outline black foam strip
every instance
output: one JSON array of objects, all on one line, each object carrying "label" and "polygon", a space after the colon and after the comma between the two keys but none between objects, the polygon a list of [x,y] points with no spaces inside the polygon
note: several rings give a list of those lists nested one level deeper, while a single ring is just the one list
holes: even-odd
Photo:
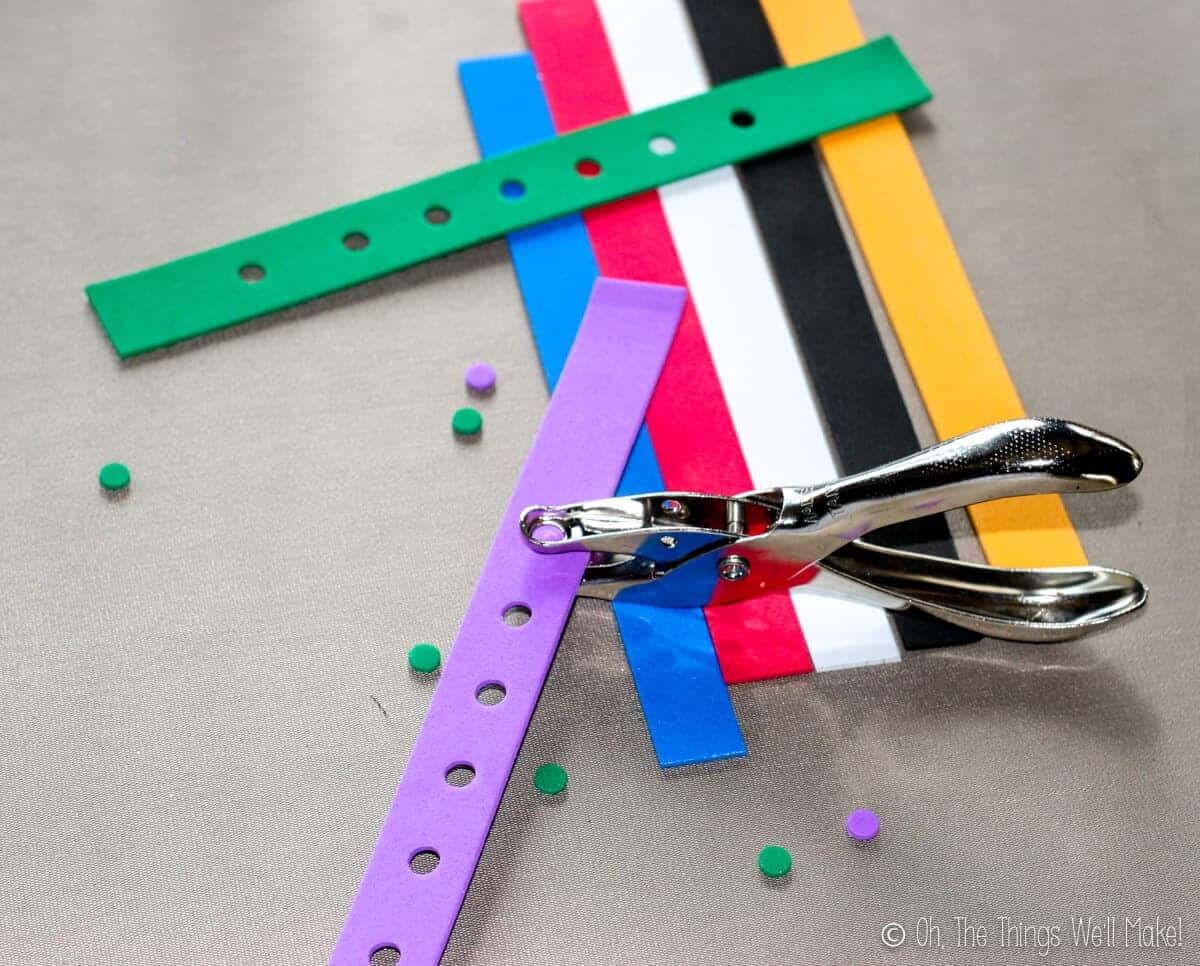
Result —
[{"label": "black foam strip", "polygon": [[[812,146],[804,145],[738,165],[740,180],[749,198],[788,317],[843,470],[851,474],[909,454],[920,446],[865,295]],[[684,0],[709,78],[714,85],[782,65],[781,58],[758,0]],[[957,554],[944,516],[930,516],[875,532],[868,538],[886,546],[956,558]],[[906,649],[956,645],[978,640],[980,636],[912,611],[892,615]]]}]

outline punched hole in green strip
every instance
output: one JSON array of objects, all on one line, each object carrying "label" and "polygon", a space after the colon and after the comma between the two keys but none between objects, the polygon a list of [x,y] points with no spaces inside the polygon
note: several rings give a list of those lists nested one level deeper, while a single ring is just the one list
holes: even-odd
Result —
[{"label": "punched hole in green strip", "polygon": [[501,195],[507,199],[512,200],[517,200],[525,196],[526,190],[524,183],[515,179],[508,179],[501,184],[500,191]]}]

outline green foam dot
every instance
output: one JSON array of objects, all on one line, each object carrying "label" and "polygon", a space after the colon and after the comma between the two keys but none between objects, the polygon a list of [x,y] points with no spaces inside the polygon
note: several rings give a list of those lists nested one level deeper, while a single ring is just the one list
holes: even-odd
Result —
[{"label": "green foam dot", "polygon": [[131,477],[130,471],[123,463],[113,462],[103,466],[99,472],[99,483],[105,490],[112,491],[123,489],[129,485]]},{"label": "green foam dot", "polygon": [[476,435],[481,431],[483,422],[481,414],[473,408],[465,407],[455,411],[452,420],[452,428],[455,433],[461,435]]},{"label": "green foam dot", "polygon": [[437,670],[441,662],[441,656],[439,651],[434,645],[427,643],[420,643],[411,648],[408,654],[408,661],[411,668],[416,671],[423,673],[429,673]]},{"label": "green foam dot", "polygon": [[537,769],[534,776],[534,784],[537,790],[548,795],[556,795],[560,793],[566,788],[568,779],[567,773],[560,765],[553,763],[547,763]]},{"label": "green foam dot", "polygon": [[758,858],[758,867],[762,874],[770,878],[779,878],[789,873],[792,866],[792,858],[786,849],[779,846],[766,846],[761,851]]}]

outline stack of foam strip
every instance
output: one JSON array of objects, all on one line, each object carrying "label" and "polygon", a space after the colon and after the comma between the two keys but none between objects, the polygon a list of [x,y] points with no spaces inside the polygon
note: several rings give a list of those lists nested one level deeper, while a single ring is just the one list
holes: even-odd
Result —
[{"label": "stack of foam strip", "polygon": [[[553,386],[596,276],[675,286],[687,295],[681,323],[619,489],[624,494],[664,489],[722,493],[824,482],[910,453],[918,442],[809,138],[817,137],[823,159],[936,432],[941,439],[1024,412],[901,123],[893,113],[927,101],[929,91],[890,37],[866,45],[846,0],[535,0],[519,7],[532,54],[465,64],[461,73],[487,159],[473,165],[88,288],[88,297],[121,356],[146,352],[510,233],[513,256],[548,379]],[[772,677],[896,660],[903,649],[962,643],[970,636],[915,614],[889,619],[875,609],[820,594],[826,579],[818,566],[807,586],[701,611],[671,613],[619,603],[616,614],[655,750],[663,766],[699,762],[746,752],[725,686]],[[1084,556],[1059,498],[1040,496],[976,505],[968,509],[989,563],[1012,566],[1081,565]],[[894,547],[954,556],[945,521],[925,518],[871,536]]]},{"label": "stack of foam strip", "polygon": [[[580,342],[598,341],[596,292],[606,275],[652,283],[681,297],[680,320],[618,486],[622,493],[670,488],[730,493],[755,487],[823,481],[917,449],[916,437],[812,148],[801,146],[510,234],[511,253],[548,383],[568,385],[571,364],[581,373]],[[626,113],[702,92],[707,85],[779,65],[779,49],[789,62],[804,62],[857,44],[862,37],[846,0],[763,0],[764,5],[705,0],[536,0],[519,8],[532,54],[465,62],[461,79],[484,155],[497,155]],[[910,616],[891,626],[880,611],[819,595],[819,577],[797,591],[694,612],[617,604],[617,619],[657,755],[664,766],[745,754],[725,684],[896,659],[901,648],[964,643],[964,633]],[[1024,413],[899,120],[887,117],[822,139],[825,161],[939,437]],[[495,764],[479,802],[442,793],[439,770],[458,756],[474,728],[462,680],[442,702],[443,681],[421,734],[330,963],[350,966],[387,950],[413,962],[434,964],[444,949],[530,714],[533,675],[500,754],[481,750],[474,765]],[[1009,566],[1081,563],[1083,552],[1056,497],[1010,501],[972,516],[989,561]],[[936,517],[872,536],[898,547],[954,555],[946,524]],[[483,579],[451,657],[476,643],[475,627],[490,640],[496,591]],[[537,679],[542,681],[567,612],[561,599],[550,624],[542,624]],[[422,853],[442,856],[435,875],[421,876],[404,867]],[[668,131],[651,143],[672,151]],[[497,544],[516,538],[502,528]]]},{"label": "stack of foam strip", "polygon": [[[445,947],[551,662],[585,563],[572,555],[534,555],[519,536],[516,515],[528,502],[563,502],[611,493],[626,452],[631,454],[616,487],[621,494],[668,489],[730,494],[756,488],[821,482],[911,453],[918,441],[848,247],[857,243],[939,439],[1025,413],[900,120],[881,112],[919,103],[929,94],[890,40],[826,61],[864,39],[846,0],[534,0],[519,7],[531,54],[463,63],[460,74],[484,154],[505,156],[128,276],[88,286],[90,299],[120,355],[148,351],[511,231],[509,245],[547,380],[556,390],[465,618],[332,960],[340,966],[403,950],[404,962],[435,963]],[[617,604],[617,619],[656,753],[664,766],[745,754],[727,684],[896,660],[903,649],[964,643],[969,635],[915,615],[890,620],[873,608],[822,595],[820,573],[802,588],[697,612]],[[597,159],[566,154],[593,140],[584,128],[705,92],[708,87],[781,65],[816,65],[726,86],[702,102],[807,73],[805,108],[833,105],[818,143],[768,152],[803,138],[780,122],[805,111],[776,112],[776,139],[714,155],[701,143],[678,155],[669,131],[639,133],[660,171],[700,175],[675,183],[636,161],[606,189]],[[1043,495],[972,506],[969,512],[988,562],[1002,566],[1080,565],[1085,557],[1059,498]],[[954,556],[946,522],[930,516],[871,536],[892,546]],[[522,214],[496,199],[493,174],[524,161],[544,179],[540,199]],[[846,91],[860,71],[887,69],[905,92],[873,110]],[[519,603],[537,602],[512,651],[491,647],[500,615]],[[337,233],[354,226],[377,240],[364,252],[327,257]],[[626,393],[586,421],[594,439],[578,431],[582,415],[612,387],[618,362]],[[822,174],[823,162],[854,234],[845,238]],[[452,204],[491,206],[485,218],[452,220]],[[703,124],[702,107],[685,100],[669,117]],[[465,767],[475,776],[466,790],[447,790],[451,772]],[[570,177],[570,204],[558,200],[553,180]],[[727,121],[753,129],[754,115],[735,109]],[[422,855],[440,863],[431,875],[416,866]],[[713,165],[746,158],[736,170]],[[429,226],[412,231],[421,210]],[[544,140],[545,150],[515,151]]]},{"label": "stack of foam strip", "polygon": [[[916,434],[812,147],[803,145],[515,234],[508,241],[548,381],[553,385],[577,310],[597,273],[688,286],[691,299],[619,490],[625,494],[665,489],[728,493],[783,484],[817,483],[899,457],[919,448]],[[646,110],[767,68],[810,61],[863,42],[848,0],[729,3],[716,0],[534,0],[519,7],[531,54],[464,62],[459,72],[484,155],[497,154],[633,111]],[[820,594],[821,575],[806,588],[700,612],[617,604],[618,624],[658,761],[668,767],[746,753],[726,685],[780,676],[893,661],[906,649],[965,643],[973,636],[918,615],[900,614],[892,622],[878,609]],[[893,116],[824,138],[827,162],[940,437],[1021,413],[1021,407],[899,121]],[[1082,563],[1083,555],[1056,497],[972,510],[989,560],[1009,565]],[[875,536],[893,547],[955,556],[946,521],[929,516]],[[931,267],[914,266],[914,232],[934,261]]]}]

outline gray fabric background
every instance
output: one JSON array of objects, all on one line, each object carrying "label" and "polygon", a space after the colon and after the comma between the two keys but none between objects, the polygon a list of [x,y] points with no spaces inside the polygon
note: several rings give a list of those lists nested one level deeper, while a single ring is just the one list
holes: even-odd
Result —
[{"label": "gray fabric background", "polygon": [[[434,685],[409,674],[403,655],[414,641],[450,642],[546,397],[505,249],[496,243],[279,317],[129,364],[118,363],[82,296],[83,285],[426,176],[477,157],[454,74],[456,59],[520,49],[512,0],[354,0],[348,3],[149,0],[31,4],[0,5],[0,219],[0,470],[0,963],[322,964],[332,946]],[[655,766],[609,613],[593,602],[578,605],[447,956],[451,963],[1188,964],[1199,962],[1194,546],[1200,224],[1200,7],[1191,2],[858,0],[868,34],[896,33],[938,95],[913,125],[918,150],[1029,411],[1094,423],[1138,445],[1148,468],[1133,490],[1069,503],[1092,559],[1136,570],[1153,588],[1151,607],[1138,621],[1082,643],[1042,649],[992,643],[907,658],[902,664],[734,688],[751,758],[664,774]],[[990,926],[1000,914],[1048,927],[1083,914],[1183,917],[1186,950],[954,949],[953,915]],[[479,446],[456,445],[447,420],[464,399],[460,370],[474,358],[495,362],[501,378]],[[851,847],[840,822],[858,804],[877,807],[885,830],[871,847]],[[543,760],[564,762],[572,777],[564,801],[539,800],[528,779]],[[788,846],[797,865],[784,885],[764,883],[753,858],[767,841]],[[112,458],[132,467],[132,493],[113,502],[98,493],[95,471]],[[942,951],[911,946],[919,916],[943,928]],[[885,950],[879,928],[892,919],[909,928],[910,946]]]}]

